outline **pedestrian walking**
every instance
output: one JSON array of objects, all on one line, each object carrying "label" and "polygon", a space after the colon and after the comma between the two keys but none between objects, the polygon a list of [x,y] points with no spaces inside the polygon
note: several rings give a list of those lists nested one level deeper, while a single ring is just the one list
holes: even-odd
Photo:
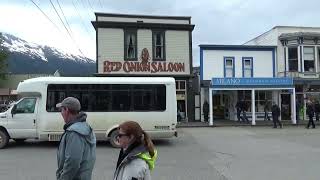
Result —
[{"label": "pedestrian walking", "polygon": [[264,121],[268,121],[266,120],[270,121],[270,118],[268,114],[270,109],[269,104],[267,100],[265,100],[264,113]]},{"label": "pedestrian walking", "polygon": [[280,113],[280,109],[278,105],[274,102],[271,110],[272,111],[273,127],[273,128],[277,128],[277,123],[280,127],[281,129],[283,126],[281,122],[279,120]]},{"label": "pedestrian walking", "polygon": [[242,121],[248,123],[249,123],[249,121],[246,115],[247,107],[248,107],[244,100],[240,100],[242,101],[240,102],[241,104],[240,103],[242,113]]},{"label": "pedestrian walking", "polygon": [[203,106],[204,121],[207,122],[208,122],[208,118],[209,116],[208,117],[209,113],[209,104],[205,99]]},{"label": "pedestrian walking", "polygon": [[157,156],[157,152],[148,134],[144,131],[142,129],[139,124],[133,121],[128,121],[120,124],[118,131],[118,141],[120,145],[121,149],[119,155],[114,175],[113,180],[151,180],[150,171],[154,169],[155,163]]},{"label": "pedestrian walking", "polygon": [[241,104],[239,100],[236,104],[235,109],[236,107],[237,117],[237,121],[240,122],[241,122]]},{"label": "pedestrian walking", "polygon": [[298,101],[296,101],[296,124],[298,125],[300,121],[300,115],[301,107],[301,103],[298,99]]},{"label": "pedestrian walking", "polygon": [[313,120],[314,114],[314,107],[313,103],[309,100],[307,102],[306,112],[309,118],[309,120],[308,124],[306,128],[310,129],[309,128],[311,124],[313,129],[314,127],[315,129],[315,124]]},{"label": "pedestrian walking", "polygon": [[314,105],[314,109],[316,120],[316,121],[320,121],[319,120],[320,106],[319,101],[316,101]]},{"label": "pedestrian walking", "polygon": [[57,180],[91,180],[93,170],[96,158],[96,139],[94,133],[92,129],[86,121],[87,116],[84,112],[80,112],[81,106],[79,100],[73,97],[66,97],[62,102],[57,104],[56,107],[60,109],[62,117],[63,117],[65,124],[63,128],[64,132],[59,143],[59,147],[57,152],[57,156],[58,168],[56,172],[56,176]]}]

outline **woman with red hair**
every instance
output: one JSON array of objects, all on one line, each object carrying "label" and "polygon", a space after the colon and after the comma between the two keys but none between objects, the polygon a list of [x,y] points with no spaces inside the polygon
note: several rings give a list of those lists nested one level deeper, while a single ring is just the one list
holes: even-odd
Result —
[{"label": "woman with red hair", "polygon": [[142,129],[138,123],[133,121],[128,121],[120,124],[118,131],[118,136],[117,136],[121,149],[119,155],[115,172],[113,180],[134,180],[138,179],[151,180],[150,171],[154,169],[155,161],[157,157],[157,152],[151,140],[149,135],[144,131]]}]

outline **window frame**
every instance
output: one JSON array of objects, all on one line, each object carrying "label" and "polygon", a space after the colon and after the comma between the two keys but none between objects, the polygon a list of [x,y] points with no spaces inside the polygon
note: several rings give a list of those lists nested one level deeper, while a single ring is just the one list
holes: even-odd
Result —
[{"label": "window frame", "polygon": [[[137,29],[124,29],[124,60],[127,61],[136,61],[138,60],[137,56],[138,58],[137,52],[138,54],[137,49],[137,43],[138,45],[137,40],[138,42],[137,35]],[[130,34],[134,35],[135,39],[134,45],[134,49],[135,57],[131,58],[132,57],[128,57],[127,44],[127,35],[131,35]]]},{"label": "window frame", "polygon": [[[302,50],[303,54],[303,72],[309,72],[313,73],[316,72],[316,62],[315,57],[316,59],[315,52],[315,46],[303,46],[303,52]],[[305,48],[309,48],[313,50],[313,60],[307,60],[306,61],[305,57],[306,52],[305,54]],[[313,61],[313,66],[314,70],[312,71],[306,71],[305,68],[305,62],[307,61],[308,62]],[[308,53],[306,54],[310,54],[312,53]]]},{"label": "window frame", "polygon": [[[253,57],[242,57],[242,77],[246,77],[245,75],[245,71],[248,70],[250,70],[250,76],[248,77],[253,77]],[[247,68],[245,65],[245,61],[246,61],[249,60],[250,62],[250,68]]]},{"label": "window frame", "polygon": [[[291,72],[298,72],[299,70],[299,56],[298,52],[299,50],[298,46],[288,46],[287,48],[288,56],[287,54],[288,64],[288,71]],[[296,48],[296,59],[290,59],[290,49],[293,49],[291,48]],[[297,69],[295,70],[290,70],[290,63],[291,65],[290,61],[296,61],[297,65]]]},{"label": "window frame", "polygon": [[[232,76],[230,77],[235,77],[235,57],[227,56],[225,56],[224,59],[224,77],[228,77],[226,76],[227,72],[227,69],[232,69]],[[227,64],[226,61],[228,60],[232,60],[232,68],[227,68],[226,65]]]},{"label": "window frame", "polygon": [[[36,110],[37,98],[33,97],[27,97],[23,99],[14,106],[16,106],[15,110],[15,114],[34,114]],[[21,105],[21,103],[26,103],[23,101],[29,101],[27,100],[32,100],[32,104],[33,102],[32,107],[34,109],[28,109],[32,111],[25,111],[27,110],[25,105],[24,108],[25,109],[19,108],[19,105]],[[19,111],[19,110],[23,110],[24,111]]]},{"label": "window frame", "polygon": [[[152,53],[153,61],[166,61],[166,45],[165,30],[152,30]],[[160,34],[159,33],[162,35],[163,39],[163,46],[162,44],[163,50],[163,57],[159,58],[156,57],[156,46],[155,42],[156,44],[155,38],[154,38],[156,34]]]}]

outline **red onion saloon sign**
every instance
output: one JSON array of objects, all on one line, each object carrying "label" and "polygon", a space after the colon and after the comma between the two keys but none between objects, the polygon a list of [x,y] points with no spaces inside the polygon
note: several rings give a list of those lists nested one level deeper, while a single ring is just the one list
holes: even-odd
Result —
[{"label": "red onion saloon sign", "polygon": [[123,71],[127,73],[134,72],[148,72],[152,73],[167,72],[185,72],[185,64],[183,63],[165,62],[157,61],[153,62],[149,62],[150,58],[148,50],[144,48],[141,53],[141,62],[133,61],[122,62],[104,61],[104,66],[103,71],[107,73],[114,72]]}]

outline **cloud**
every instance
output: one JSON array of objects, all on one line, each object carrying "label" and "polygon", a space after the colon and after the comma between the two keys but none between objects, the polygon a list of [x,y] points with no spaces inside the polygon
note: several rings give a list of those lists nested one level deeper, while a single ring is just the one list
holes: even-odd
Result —
[{"label": "cloud", "polygon": [[86,19],[86,24],[91,26],[88,28],[90,32],[86,32],[84,27],[83,27],[75,14],[70,7],[66,7],[64,12],[67,17],[72,32],[71,36],[69,35],[52,7],[48,6],[43,7],[42,9],[47,15],[51,20],[51,21],[38,10],[35,5],[29,4],[22,5],[16,4],[6,4],[0,6],[0,17],[7,17],[5,18],[0,18],[0,31],[9,33],[17,36],[28,41],[36,43],[55,47],[74,54],[80,54],[79,49],[83,52],[85,56],[95,59],[95,32],[94,28],[90,25],[90,20]]},{"label": "cloud", "polygon": [[[192,23],[196,25],[193,34],[193,56],[194,64],[199,64],[199,44],[242,44],[251,39],[269,30],[273,27],[277,25],[310,26],[320,26],[320,21],[316,20],[320,15],[319,7],[320,1],[316,0],[311,0],[304,2],[297,0],[288,0],[278,1],[274,0],[266,1],[249,0],[245,1],[241,0],[218,0],[214,1],[210,0],[164,0],[160,1],[140,0],[75,0],[63,1],[59,1],[70,24],[74,38],[84,53],[91,58],[95,59],[95,31],[90,22],[95,19],[94,12],[136,14],[174,16],[192,16]],[[60,31],[49,21],[40,12],[30,1],[12,0],[0,3],[0,17],[5,17],[0,19],[0,31],[11,33],[27,40],[60,48],[79,54],[74,42],[69,38],[60,21],[54,11],[49,1],[34,0],[53,20],[59,27]],[[58,9],[56,0],[52,1]]]}]

